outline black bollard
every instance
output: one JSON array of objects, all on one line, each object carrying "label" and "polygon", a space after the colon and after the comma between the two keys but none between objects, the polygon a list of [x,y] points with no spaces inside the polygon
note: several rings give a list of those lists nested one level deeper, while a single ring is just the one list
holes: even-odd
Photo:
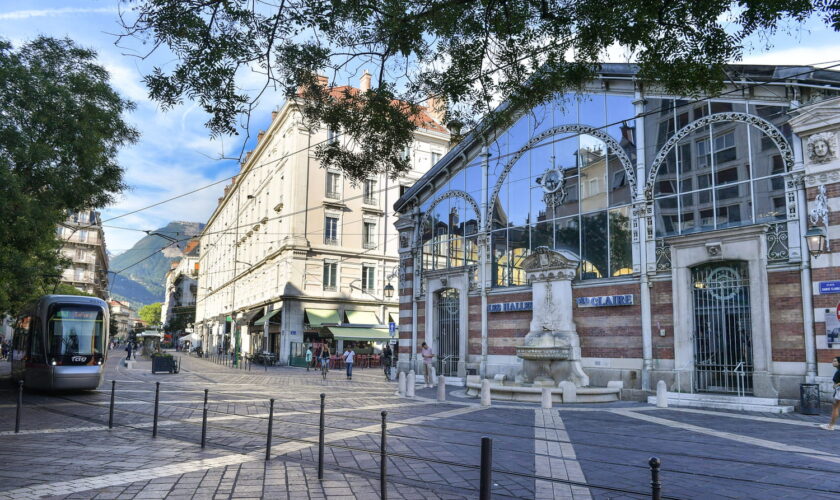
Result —
[{"label": "black bollard", "polygon": [[321,402],[320,405],[319,440],[318,472],[318,480],[323,479],[324,448],[325,405],[325,394],[321,392],[320,397]]},{"label": "black bollard", "polygon": [[386,480],[387,472],[386,435],[386,419],[388,412],[383,410],[381,413],[381,434],[380,457],[380,498],[383,500],[387,500],[387,482]]},{"label": "black bollard", "polygon": [[206,442],[207,419],[208,407],[208,394],[209,390],[205,388],[204,393],[204,401],[203,410],[202,425],[201,444],[201,448],[205,448]]},{"label": "black bollard", "polygon": [[266,461],[270,460],[272,441],[273,414],[274,410],[274,405],[275,401],[272,397],[270,400],[270,405],[268,421],[268,426],[266,448],[266,454],[265,459]]},{"label": "black bollard", "polygon": [[22,404],[23,389],[24,381],[20,379],[19,384],[19,390],[18,394],[16,412],[15,429],[15,433],[19,433],[20,429],[21,412]]},{"label": "black bollard", "polygon": [[109,424],[108,422],[109,430],[113,428],[114,407],[115,401],[115,387],[116,381],[112,379],[112,389],[110,398],[109,419]]},{"label": "black bollard", "polygon": [[154,406],[153,427],[152,431],[153,433],[153,437],[157,436],[158,423],[159,403],[159,395],[160,383],[156,381],[155,398]]},{"label": "black bollard", "polygon": [[482,437],[481,442],[480,478],[480,489],[479,496],[480,500],[491,500],[492,476],[492,439],[488,437]]},{"label": "black bollard", "polygon": [[661,494],[660,469],[661,461],[656,457],[650,457],[649,463],[651,474],[651,496],[652,500],[661,500]]}]

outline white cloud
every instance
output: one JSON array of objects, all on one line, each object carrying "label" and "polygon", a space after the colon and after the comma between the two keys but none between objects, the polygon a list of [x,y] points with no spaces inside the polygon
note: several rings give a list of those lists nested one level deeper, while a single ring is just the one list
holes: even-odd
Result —
[{"label": "white cloud", "polygon": [[0,13],[0,20],[18,20],[27,19],[35,17],[50,17],[61,16],[71,14],[90,14],[105,13],[112,14],[120,11],[115,7],[109,7],[105,8],[63,8],[51,9],[29,10],[22,10]]},{"label": "white cloud", "polygon": [[787,65],[800,66],[805,66],[830,63],[837,64],[840,60],[840,45],[837,44],[829,45],[809,46],[800,46],[769,51],[761,53],[749,54],[745,55],[742,62],[748,64]]}]

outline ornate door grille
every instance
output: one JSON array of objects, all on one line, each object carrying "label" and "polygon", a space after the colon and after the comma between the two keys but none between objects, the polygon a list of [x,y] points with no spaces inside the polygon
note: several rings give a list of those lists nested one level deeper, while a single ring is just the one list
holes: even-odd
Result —
[{"label": "ornate door grille", "polygon": [[752,393],[752,379],[753,367],[749,278],[746,264],[738,262],[704,264],[692,270],[694,318],[695,391],[733,393],[741,395]]},{"label": "ornate door grille", "polygon": [[437,373],[446,376],[457,376],[457,366],[459,358],[459,329],[460,303],[458,290],[449,288],[437,293],[437,328],[436,335]]}]

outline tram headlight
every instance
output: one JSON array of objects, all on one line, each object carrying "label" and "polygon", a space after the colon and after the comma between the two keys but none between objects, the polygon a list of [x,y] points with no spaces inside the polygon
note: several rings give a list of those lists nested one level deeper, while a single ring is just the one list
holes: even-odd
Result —
[{"label": "tram headlight", "polygon": [[99,365],[102,365],[102,361],[101,359],[97,361],[98,366]]},{"label": "tram headlight", "polygon": [[58,365],[57,364],[57,363],[53,358],[51,361],[51,365],[54,366]]}]

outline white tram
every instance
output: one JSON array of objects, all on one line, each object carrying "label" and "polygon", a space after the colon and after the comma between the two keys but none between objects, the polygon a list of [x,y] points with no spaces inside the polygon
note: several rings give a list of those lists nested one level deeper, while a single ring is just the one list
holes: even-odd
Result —
[{"label": "white tram", "polygon": [[11,360],[11,373],[13,381],[23,380],[25,387],[49,390],[80,390],[97,388],[101,381],[107,350],[109,331],[109,308],[105,301],[94,297],[59,295],[45,295],[35,302],[18,317],[15,326]]}]

